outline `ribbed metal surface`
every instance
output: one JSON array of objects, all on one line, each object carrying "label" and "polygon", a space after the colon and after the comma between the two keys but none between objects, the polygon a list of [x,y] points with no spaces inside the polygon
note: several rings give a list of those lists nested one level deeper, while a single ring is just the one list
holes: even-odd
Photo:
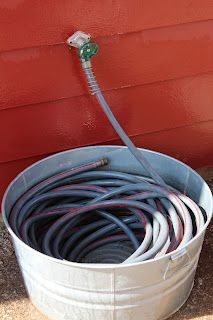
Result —
[{"label": "ribbed metal surface", "polygon": [[[76,149],[57,154],[41,161],[32,166],[19,175],[9,187],[4,197],[2,209],[5,223],[11,233],[27,290],[32,301],[40,310],[51,318],[57,320],[79,320],[94,319],[115,320],[119,319],[130,320],[151,320],[164,319],[177,310],[185,301],[190,293],[204,236],[205,229],[196,236],[184,249],[175,251],[160,258],[132,265],[98,265],[78,264],[54,259],[39,253],[26,245],[14,235],[7,222],[7,216],[10,209],[22,192],[32,186],[40,179],[50,175],[59,167],[63,170],[80,162],[84,163],[104,156],[111,160],[107,168],[129,172],[141,173],[141,169],[125,147],[101,146]],[[206,210],[208,217],[207,225],[211,219],[212,209],[212,198],[211,193],[207,185],[199,175],[181,162],[161,154],[144,150],[145,155],[166,181],[188,195]]]}]

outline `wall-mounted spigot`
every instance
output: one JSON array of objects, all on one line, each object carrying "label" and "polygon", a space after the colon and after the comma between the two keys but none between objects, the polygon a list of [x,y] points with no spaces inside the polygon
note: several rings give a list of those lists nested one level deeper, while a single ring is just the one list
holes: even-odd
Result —
[{"label": "wall-mounted spigot", "polygon": [[66,42],[67,42],[68,46],[72,46],[78,48],[79,48],[84,44],[90,41],[91,37],[91,35],[85,33],[80,31],[78,31],[76,32],[68,38]]},{"label": "wall-mounted spigot", "polygon": [[72,46],[78,48],[78,53],[80,58],[82,62],[87,62],[97,53],[99,48],[97,43],[96,42],[92,42],[90,41],[91,37],[89,34],[86,34],[80,31],[77,31],[71,36],[67,39],[67,43],[70,47]]}]

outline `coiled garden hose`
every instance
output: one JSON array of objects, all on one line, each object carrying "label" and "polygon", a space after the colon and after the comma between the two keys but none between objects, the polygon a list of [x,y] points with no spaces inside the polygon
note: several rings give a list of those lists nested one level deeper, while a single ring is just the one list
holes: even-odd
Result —
[{"label": "coiled garden hose", "polygon": [[144,156],[135,146],[118,123],[102,94],[96,81],[91,65],[90,58],[98,51],[93,42],[91,46],[83,41],[79,49],[82,64],[91,92],[97,99],[113,127],[139,163],[145,168],[151,178],[122,172],[100,170],[108,163],[108,159],[102,159],[72,168],[62,172],[56,170],[56,174],[41,181],[22,195],[14,205],[9,216],[9,222],[16,235],[32,248],[55,258],[78,262],[103,263],[135,263],[161,256],[185,245],[203,228],[206,218],[204,210],[188,197],[166,184]]}]

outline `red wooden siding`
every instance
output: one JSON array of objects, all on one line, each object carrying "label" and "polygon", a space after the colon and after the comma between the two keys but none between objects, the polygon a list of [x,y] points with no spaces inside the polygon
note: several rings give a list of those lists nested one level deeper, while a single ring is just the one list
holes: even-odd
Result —
[{"label": "red wooden siding", "polygon": [[1,138],[0,149],[0,197],[8,182],[23,168],[47,154],[74,147],[100,143],[116,143],[117,136],[107,121],[96,102],[88,93],[75,50],[69,51],[64,42],[71,33],[79,29],[92,34],[100,45],[100,52],[94,60],[94,68],[103,91],[118,119],[136,144],[173,155],[195,167],[213,163],[213,0],[167,0],[163,1],[155,0],[111,0],[107,1],[95,0],[88,1],[52,0],[0,0],[0,134]]},{"label": "red wooden siding", "polygon": [[6,51],[19,48],[46,45],[50,45],[63,42],[71,33],[77,30],[84,30],[96,37],[117,34],[122,34],[154,28],[198,21],[212,19],[213,15],[213,4],[212,0],[142,0],[91,0],[87,1],[83,0],[29,0],[0,0],[0,51]]},{"label": "red wooden siding", "polygon": [[[213,160],[212,135],[213,121],[207,121],[196,124],[167,130],[163,130],[158,132],[154,132],[142,135],[138,135],[133,138],[134,143],[137,145],[142,145],[146,148],[162,152],[163,153],[168,154],[190,165],[195,168],[205,166],[207,163],[207,159]],[[120,143],[119,139],[112,143],[116,144]]]},{"label": "red wooden siding", "polygon": [[[1,162],[11,161],[15,159],[19,159],[43,154],[78,146],[99,143],[110,140],[116,139],[116,134],[103,114],[101,109],[92,96],[81,96],[45,103],[4,110],[1,111],[0,124],[0,136],[7,137],[7,143],[0,144]],[[213,73],[206,75],[182,79],[159,82],[152,84],[107,91],[105,95],[117,117],[130,136],[142,134],[189,125],[213,119],[213,110],[212,106],[213,96],[212,83],[213,85]],[[175,142],[169,143],[171,149],[175,148]],[[13,147],[8,149],[8,145]]]},{"label": "red wooden siding", "polygon": [[[162,152],[168,154],[189,164],[194,167],[203,166],[207,164],[207,159],[213,159],[212,136],[213,121],[206,121],[195,125],[182,127],[139,135],[131,138],[136,145],[141,145],[147,148]],[[0,194],[2,195],[8,183],[22,170],[31,164],[48,155],[39,156],[2,163],[0,163],[0,175],[1,179],[0,190]],[[105,144],[121,144],[120,140],[112,140],[102,143]],[[198,150],[198,144],[199,146],[199,153]]]},{"label": "red wooden siding", "polygon": [[[94,60],[94,67],[102,89],[107,90],[177,78],[213,71],[213,20],[211,21],[163,28],[128,34],[102,38],[98,40],[100,47],[100,52]],[[70,52],[65,44],[61,45],[27,49],[0,53],[0,68],[1,72],[0,81],[0,85],[1,89],[0,94],[1,108],[6,108],[55,100],[80,95],[87,93],[86,87],[82,84],[86,82],[81,75],[80,65],[75,50]]]}]

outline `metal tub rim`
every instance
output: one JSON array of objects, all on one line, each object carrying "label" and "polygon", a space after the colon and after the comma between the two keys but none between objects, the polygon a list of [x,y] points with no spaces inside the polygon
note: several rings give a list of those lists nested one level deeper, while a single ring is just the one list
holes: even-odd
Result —
[{"label": "metal tub rim", "polygon": [[212,217],[213,211],[213,202],[211,190],[203,178],[194,170],[186,164],[179,160],[172,157],[159,152],[143,148],[138,148],[139,150],[164,157],[184,166],[200,179],[207,188],[209,195],[211,199],[211,205],[210,212],[207,216],[207,220],[202,230],[186,244],[183,248],[179,249],[178,248],[171,252],[164,255],[160,257],[153,258],[145,261],[129,264],[96,264],[80,263],[57,259],[44,254],[36,250],[29,246],[25,243],[15,234],[11,228],[7,219],[5,205],[6,199],[8,195],[13,184],[26,172],[30,170],[35,166],[47,161],[52,158],[56,156],[65,154],[71,152],[79,151],[83,150],[84,151],[96,148],[102,147],[106,148],[109,147],[112,149],[127,149],[127,147],[118,145],[100,145],[96,146],[91,146],[75,148],[56,153],[38,161],[29,166],[18,174],[10,183],[7,188],[4,194],[2,201],[2,214],[4,223],[6,226],[13,239],[18,242],[22,246],[34,253],[43,257],[55,263],[79,268],[84,269],[84,268],[95,269],[109,269],[129,268],[135,266],[144,265],[152,262],[156,262],[162,260],[166,258],[168,259],[175,254],[180,252],[185,249],[198,239],[204,233],[210,222]]}]

